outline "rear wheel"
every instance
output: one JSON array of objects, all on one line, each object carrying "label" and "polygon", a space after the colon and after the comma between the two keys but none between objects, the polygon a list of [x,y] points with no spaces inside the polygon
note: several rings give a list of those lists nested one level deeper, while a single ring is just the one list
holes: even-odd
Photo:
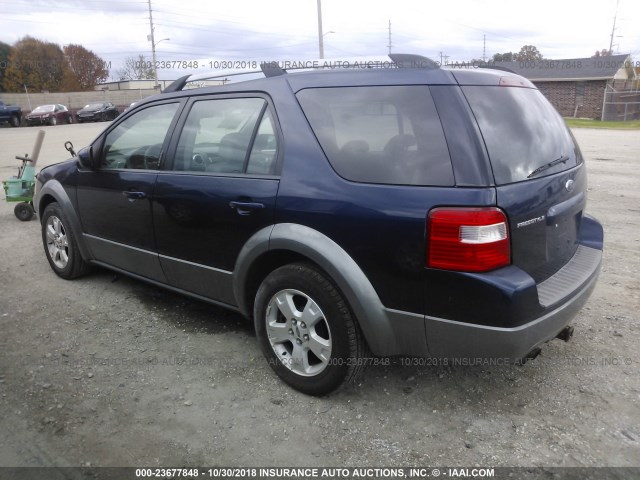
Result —
[{"label": "rear wheel", "polygon": [[49,123],[50,123],[51,126],[53,126],[57,125],[57,118],[54,116],[52,116]]},{"label": "rear wheel", "polygon": [[12,127],[18,127],[20,124],[20,119],[18,115],[12,115],[9,122]]},{"label": "rear wheel", "polygon": [[67,118],[67,122],[68,124],[72,124],[73,123],[73,119],[71,115],[70,114]]},{"label": "rear wheel", "polygon": [[311,265],[301,263],[283,266],[272,272],[262,283],[257,293],[254,311],[255,328],[264,355],[273,369],[280,378],[295,389],[310,395],[324,395],[357,378],[365,362],[366,344],[359,328],[342,296],[325,275]]},{"label": "rear wheel", "polygon": [[42,218],[42,238],[45,251],[51,267],[58,276],[67,279],[71,279],[79,277],[87,273],[89,269],[89,265],[82,258],[73,233],[69,227],[69,223],[67,218],[59,204],[54,202],[48,205],[45,209]]}]

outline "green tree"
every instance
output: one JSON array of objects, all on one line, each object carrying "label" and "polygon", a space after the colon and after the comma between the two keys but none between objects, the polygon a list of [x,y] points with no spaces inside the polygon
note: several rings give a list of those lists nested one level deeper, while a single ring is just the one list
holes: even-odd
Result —
[{"label": "green tree", "polygon": [[613,50],[603,49],[602,50],[596,51],[592,58],[605,57],[612,56],[613,54]]},{"label": "green tree", "polygon": [[39,91],[60,91],[65,77],[67,66],[63,51],[57,44],[46,42],[27,36],[16,42],[12,48],[8,58],[8,63],[3,83],[7,92],[21,92],[26,84],[30,90]]},{"label": "green tree", "polygon": [[138,55],[138,57],[126,57],[123,68],[117,70],[117,75],[120,80],[131,80],[150,79],[154,79],[154,71],[152,67],[152,62],[146,60],[144,55]]},{"label": "green tree", "polygon": [[0,92],[5,91],[3,83],[4,77],[8,64],[9,57],[11,50],[11,46],[3,42],[0,42]]},{"label": "green tree", "polygon": [[512,52],[507,52],[503,53],[497,53],[493,55],[493,61],[498,62],[510,62],[515,60],[515,58],[516,54]]},{"label": "green tree", "polygon": [[94,86],[102,82],[108,78],[109,74],[105,61],[98,56],[93,52],[80,45],[74,44],[64,46],[63,51],[68,66],[62,88],[65,91],[82,91],[93,90]]},{"label": "green tree", "polygon": [[518,54],[515,55],[515,60],[520,62],[525,61],[533,61],[542,60],[543,58],[542,54],[538,50],[535,46],[531,45],[524,45],[520,50]]}]

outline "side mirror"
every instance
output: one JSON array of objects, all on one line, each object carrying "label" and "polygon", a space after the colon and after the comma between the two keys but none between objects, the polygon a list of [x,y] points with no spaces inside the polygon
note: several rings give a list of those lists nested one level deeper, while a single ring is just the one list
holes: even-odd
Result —
[{"label": "side mirror", "polygon": [[93,170],[97,170],[98,167],[97,160],[94,155],[92,146],[88,146],[83,148],[78,151],[77,158],[79,164],[84,168]]}]

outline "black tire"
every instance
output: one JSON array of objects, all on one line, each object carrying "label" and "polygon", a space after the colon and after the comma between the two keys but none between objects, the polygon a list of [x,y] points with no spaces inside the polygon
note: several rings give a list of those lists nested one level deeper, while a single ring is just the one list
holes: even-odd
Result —
[{"label": "black tire", "polygon": [[[254,310],[254,320],[257,337],[264,355],[269,364],[281,379],[295,389],[310,395],[325,395],[357,379],[366,363],[367,347],[363,336],[345,300],[330,280],[314,266],[302,262],[279,267],[266,277],[257,292]],[[295,319],[287,319],[277,304],[277,298],[288,298],[297,310],[293,315]],[[319,307],[314,326],[306,325],[301,319],[312,317],[304,314],[311,308]],[[318,347],[317,338],[329,346],[330,353],[316,356],[312,349]],[[271,341],[266,325],[274,333],[274,325],[286,338],[282,341]],[[295,358],[307,359],[302,362]]]},{"label": "black tire", "polygon": [[51,126],[53,126],[57,125],[57,118],[54,116],[52,116],[49,122]]},{"label": "black tire", "polygon": [[14,209],[14,213],[17,218],[22,221],[30,221],[33,217],[35,212],[34,212],[33,208],[30,204],[25,202],[21,202],[16,205]]},{"label": "black tire", "polygon": [[17,115],[12,115],[9,122],[12,127],[19,127],[21,122],[19,116]]},{"label": "black tire", "polygon": [[67,122],[68,124],[72,124],[73,122],[73,118],[70,114],[67,118]]},{"label": "black tire", "polygon": [[100,117],[100,121],[103,122],[107,121],[108,119],[105,113],[103,113],[105,112],[101,113]]},{"label": "black tire", "polygon": [[[42,237],[45,253],[51,267],[57,275],[65,279],[74,279],[86,274],[89,270],[90,266],[82,257],[78,248],[74,234],[69,226],[69,222],[65,214],[57,202],[53,202],[46,207],[43,213],[41,221],[42,229]],[[48,235],[48,230],[51,225],[51,234],[59,234],[57,238]]]}]

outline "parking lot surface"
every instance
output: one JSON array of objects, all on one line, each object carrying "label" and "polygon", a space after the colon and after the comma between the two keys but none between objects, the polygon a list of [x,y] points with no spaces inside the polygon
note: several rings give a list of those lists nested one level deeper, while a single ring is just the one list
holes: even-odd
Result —
[{"label": "parking lot surface", "polygon": [[[0,465],[5,466],[197,466],[399,466],[422,465],[477,466],[640,466],[640,131],[586,130],[574,130],[588,163],[589,183],[588,212],[601,220],[605,228],[605,254],[601,278],[592,298],[574,321],[575,335],[571,342],[551,341],[536,360],[523,366],[436,366],[423,359],[390,359],[390,365],[370,367],[359,385],[323,398],[312,398],[292,390],[277,379],[261,355],[250,322],[239,315],[98,269],[88,276],[69,283],[52,273],[43,251],[38,220],[20,222],[13,215],[14,204],[0,200],[0,388]],[[77,149],[89,143],[107,124],[48,126],[38,168],[68,158],[63,142],[70,139]],[[16,174],[18,163],[13,156],[30,153],[38,128],[0,128],[0,179]]]}]

